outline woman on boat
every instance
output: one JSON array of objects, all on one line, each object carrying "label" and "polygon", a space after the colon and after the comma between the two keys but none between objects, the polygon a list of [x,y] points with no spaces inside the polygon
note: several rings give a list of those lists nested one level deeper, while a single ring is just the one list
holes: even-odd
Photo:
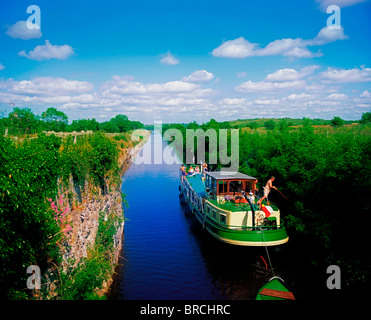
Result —
[{"label": "woman on boat", "polygon": [[196,166],[195,171],[196,175],[198,173],[200,173],[199,167],[197,166]]}]

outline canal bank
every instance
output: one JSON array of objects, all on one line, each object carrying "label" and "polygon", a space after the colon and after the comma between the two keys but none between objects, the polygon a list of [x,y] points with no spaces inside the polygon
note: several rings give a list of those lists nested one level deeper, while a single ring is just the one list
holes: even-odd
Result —
[{"label": "canal bank", "polygon": [[[66,218],[72,227],[66,232],[60,247],[62,259],[58,270],[54,267],[48,269],[44,276],[45,280],[45,291],[48,299],[96,299],[108,295],[114,272],[114,268],[117,264],[122,248],[122,238],[124,226],[124,210],[125,199],[121,191],[120,177],[131,164],[136,155],[141,149],[148,137],[148,131],[142,131],[142,140],[134,144],[130,140],[130,133],[119,136],[118,142],[112,145],[119,151],[114,161],[117,161],[116,169],[108,173],[98,185],[91,177],[87,176],[82,184],[75,180],[72,175],[67,181],[59,181],[58,198],[52,205],[54,209],[66,213]],[[100,150],[102,156],[105,150]],[[125,145],[120,141],[126,141]]]}]

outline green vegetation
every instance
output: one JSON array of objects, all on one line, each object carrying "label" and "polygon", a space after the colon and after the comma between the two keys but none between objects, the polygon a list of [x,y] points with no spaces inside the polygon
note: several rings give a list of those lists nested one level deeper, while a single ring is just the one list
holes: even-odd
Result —
[{"label": "green vegetation", "polygon": [[[331,264],[337,264],[341,269],[345,289],[354,289],[365,286],[366,279],[370,276],[371,257],[365,250],[364,244],[368,242],[368,231],[362,231],[362,225],[367,224],[370,210],[369,195],[371,191],[370,176],[371,165],[370,160],[370,113],[365,113],[358,125],[343,125],[344,121],[336,116],[332,127],[328,121],[321,126],[312,124],[317,122],[304,117],[300,122],[300,126],[293,130],[290,126],[291,119],[274,120],[276,126],[266,125],[270,129],[261,131],[240,129],[239,149],[240,171],[258,178],[260,190],[272,174],[276,177],[276,185],[289,201],[273,190],[271,195],[282,211],[291,238],[302,250],[303,261],[317,269],[324,270]],[[167,125],[163,126],[164,133],[168,128],[177,128],[185,135],[185,128],[217,129],[226,127],[225,123],[218,123],[214,120],[200,126],[196,123]],[[208,143],[206,143],[206,160],[210,152]],[[263,123],[256,119],[248,123]],[[230,127],[234,128],[237,125],[230,121]],[[211,166],[212,170],[220,167],[220,163],[216,166]],[[239,120],[245,126],[247,121]],[[179,152],[185,149],[185,142]],[[198,149],[195,143],[191,148]]]},{"label": "green vegetation", "polygon": [[57,180],[60,171],[59,162],[59,149],[62,141],[54,136],[46,136],[41,134],[38,139],[29,140],[21,144],[4,137],[0,136],[0,235],[0,265],[1,291],[3,295],[12,286],[21,289],[25,287],[25,271],[28,266],[39,262],[41,268],[46,267],[45,263],[50,259],[58,263],[59,259],[59,251],[58,244],[61,238],[60,229],[46,200],[50,198],[56,198],[57,188]]},{"label": "green vegetation", "polygon": [[[287,118],[277,119],[279,118],[267,119],[262,118],[260,119],[240,119],[233,121],[228,121],[231,128],[249,128],[254,129],[261,128],[265,128],[268,121],[273,122],[275,127],[277,128],[281,122],[285,121],[290,128],[291,129],[295,129],[295,127],[302,126],[304,123],[306,118],[299,119]],[[314,126],[320,126],[331,125],[332,120],[316,119],[311,119],[311,124]],[[343,120],[345,124],[350,124],[358,122],[358,121]],[[272,126],[271,122],[268,126]]]},{"label": "green vegetation", "polygon": [[344,120],[339,117],[334,117],[331,121],[331,125],[335,127],[340,127],[344,125]]},{"label": "green vegetation", "polygon": [[[126,147],[135,145],[130,140],[130,126],[120,127],[121,133],[118,138],[113,139],[103,132],[98,131],[93,134],[78,136],[76,140],[71,136],[61,137],[39,133],[43,129],[56,131],[68,127],[66,115],[51,107],[39,118],[28,109],[15,108],[8,118],[1,119],[1,124],[9,128],[8,136],[0,135],[0,280],[0,296],[15,299],[30,299],[30,289],[25,291],[27,276],[26,270],[29,265],[38,265],[43,272],[51,268],[58,274],[58,286],[56,299],[74,299],[97,298],[90,294],[93,288],[99,288],[111,270],[112,264],[108,257],[113,248],[112,235],[121,218],[111,215],[105,220],[101,214],[96,244],[88,253],[88,257],[82,260],[78,267],[66,273],[60,272],[61,250],[66,236],[71,229],[71,221],[66,218],[68,212],[75,204],[69,194],[63,196],[58,193],[62,185],[67,185],[71,177],[75,188],[82,190],[87,183],[101,189],[102,194],[109,192],[109,188],[119,189],[121,183],[118,164],[120,146],[124,143]],[[14,136],[13,133],[38,133],[30,138]],[[113,122],[130,124],[126,117],[116,117]],[[63,201],[70,204],[68,208],[59,208],[59,203]]]},{"label": "green vegetation", "polygon": [[6,129],[8,129],[8,134],[17,135],[41,133],[43,131],[66,132],[76,132],[92,130],[93,131],[100,131],[112,133],[124,133],[133,130],[143,128],[143,124],[138,121],[130,121],[126,115],[118,115],[108,121],[101,123],[97,122],[96,119],[85,119],[73,120],[71,124],[68,124],[68,118],[66,114],[53,107],[49,108],[39,116],[34,114],[31,109],[14,107],[12,112],[6,117],[0,118],[0,134],[4,135]]},{"label": "green vegetation", "polygon": [[364,282],[369,273],[370,256],[363,251],[362,243],[366,243],[368,236],[367,232],[354,232],[362,223],[367,221],[370,205],[368,196],[371,191],[370,184],[370,134],[369,127],[360,126],[327,131],[314,131],[312,126],[308,124],[298,130],[290,132],[285,130],[269,132],[265,134],[257,133],[243,133],[240,137],[240,147],[241,171],[257,177],[264,184],[271,174],[276,176],[276,184],[290,201],[276,195],[281,204],[286,207],[286,222],[296,241],[303,240],[306,255],[310,263],[323,268],[331,264],[338,264],[349,287]]}]

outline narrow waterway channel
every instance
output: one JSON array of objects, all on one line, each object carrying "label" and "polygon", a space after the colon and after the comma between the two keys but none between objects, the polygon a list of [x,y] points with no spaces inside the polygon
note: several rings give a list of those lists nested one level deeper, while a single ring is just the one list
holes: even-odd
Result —
[{"label": "narrow waterway channel", "polygon": [[[126,219],[121,264],[118,270],[114,292],[116,299],[134,300],[149,299],[147,300],[188,299],[200,300],[209,299],[235,299],[239,300],[254,299],[259,288],[273,276],[265,248],[241,247],[224,244],[214,239],[195,222],[186,208],[180,204],[178,186],[179,164],[154,164],[152,160],[150,164],[132,164],[123,177],[122,188],[129,206],[125,213]],[[150,139],[139,154],[140,158],[150,147],[148,154],[154,155],[154,150],[162,151],[167,144],[161,141],[156,144],[153,133]],[[274,255],[273,263],[274,267],[281,248],[268,248]]]}]

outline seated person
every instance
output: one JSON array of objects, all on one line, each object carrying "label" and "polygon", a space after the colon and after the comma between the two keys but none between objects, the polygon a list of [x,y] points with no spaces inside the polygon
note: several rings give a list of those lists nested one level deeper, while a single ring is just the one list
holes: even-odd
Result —
[{"label": "seated person", "polygon": [[199,173],[200,171],[199,172],[199,168],[200,167],[196,166],[195,171],[195,173]]},{"label": "seated person", "polygon": [[194,170],[192,166],[191,165],[188,171],[188,174],[189,176],[194,174]]}]

